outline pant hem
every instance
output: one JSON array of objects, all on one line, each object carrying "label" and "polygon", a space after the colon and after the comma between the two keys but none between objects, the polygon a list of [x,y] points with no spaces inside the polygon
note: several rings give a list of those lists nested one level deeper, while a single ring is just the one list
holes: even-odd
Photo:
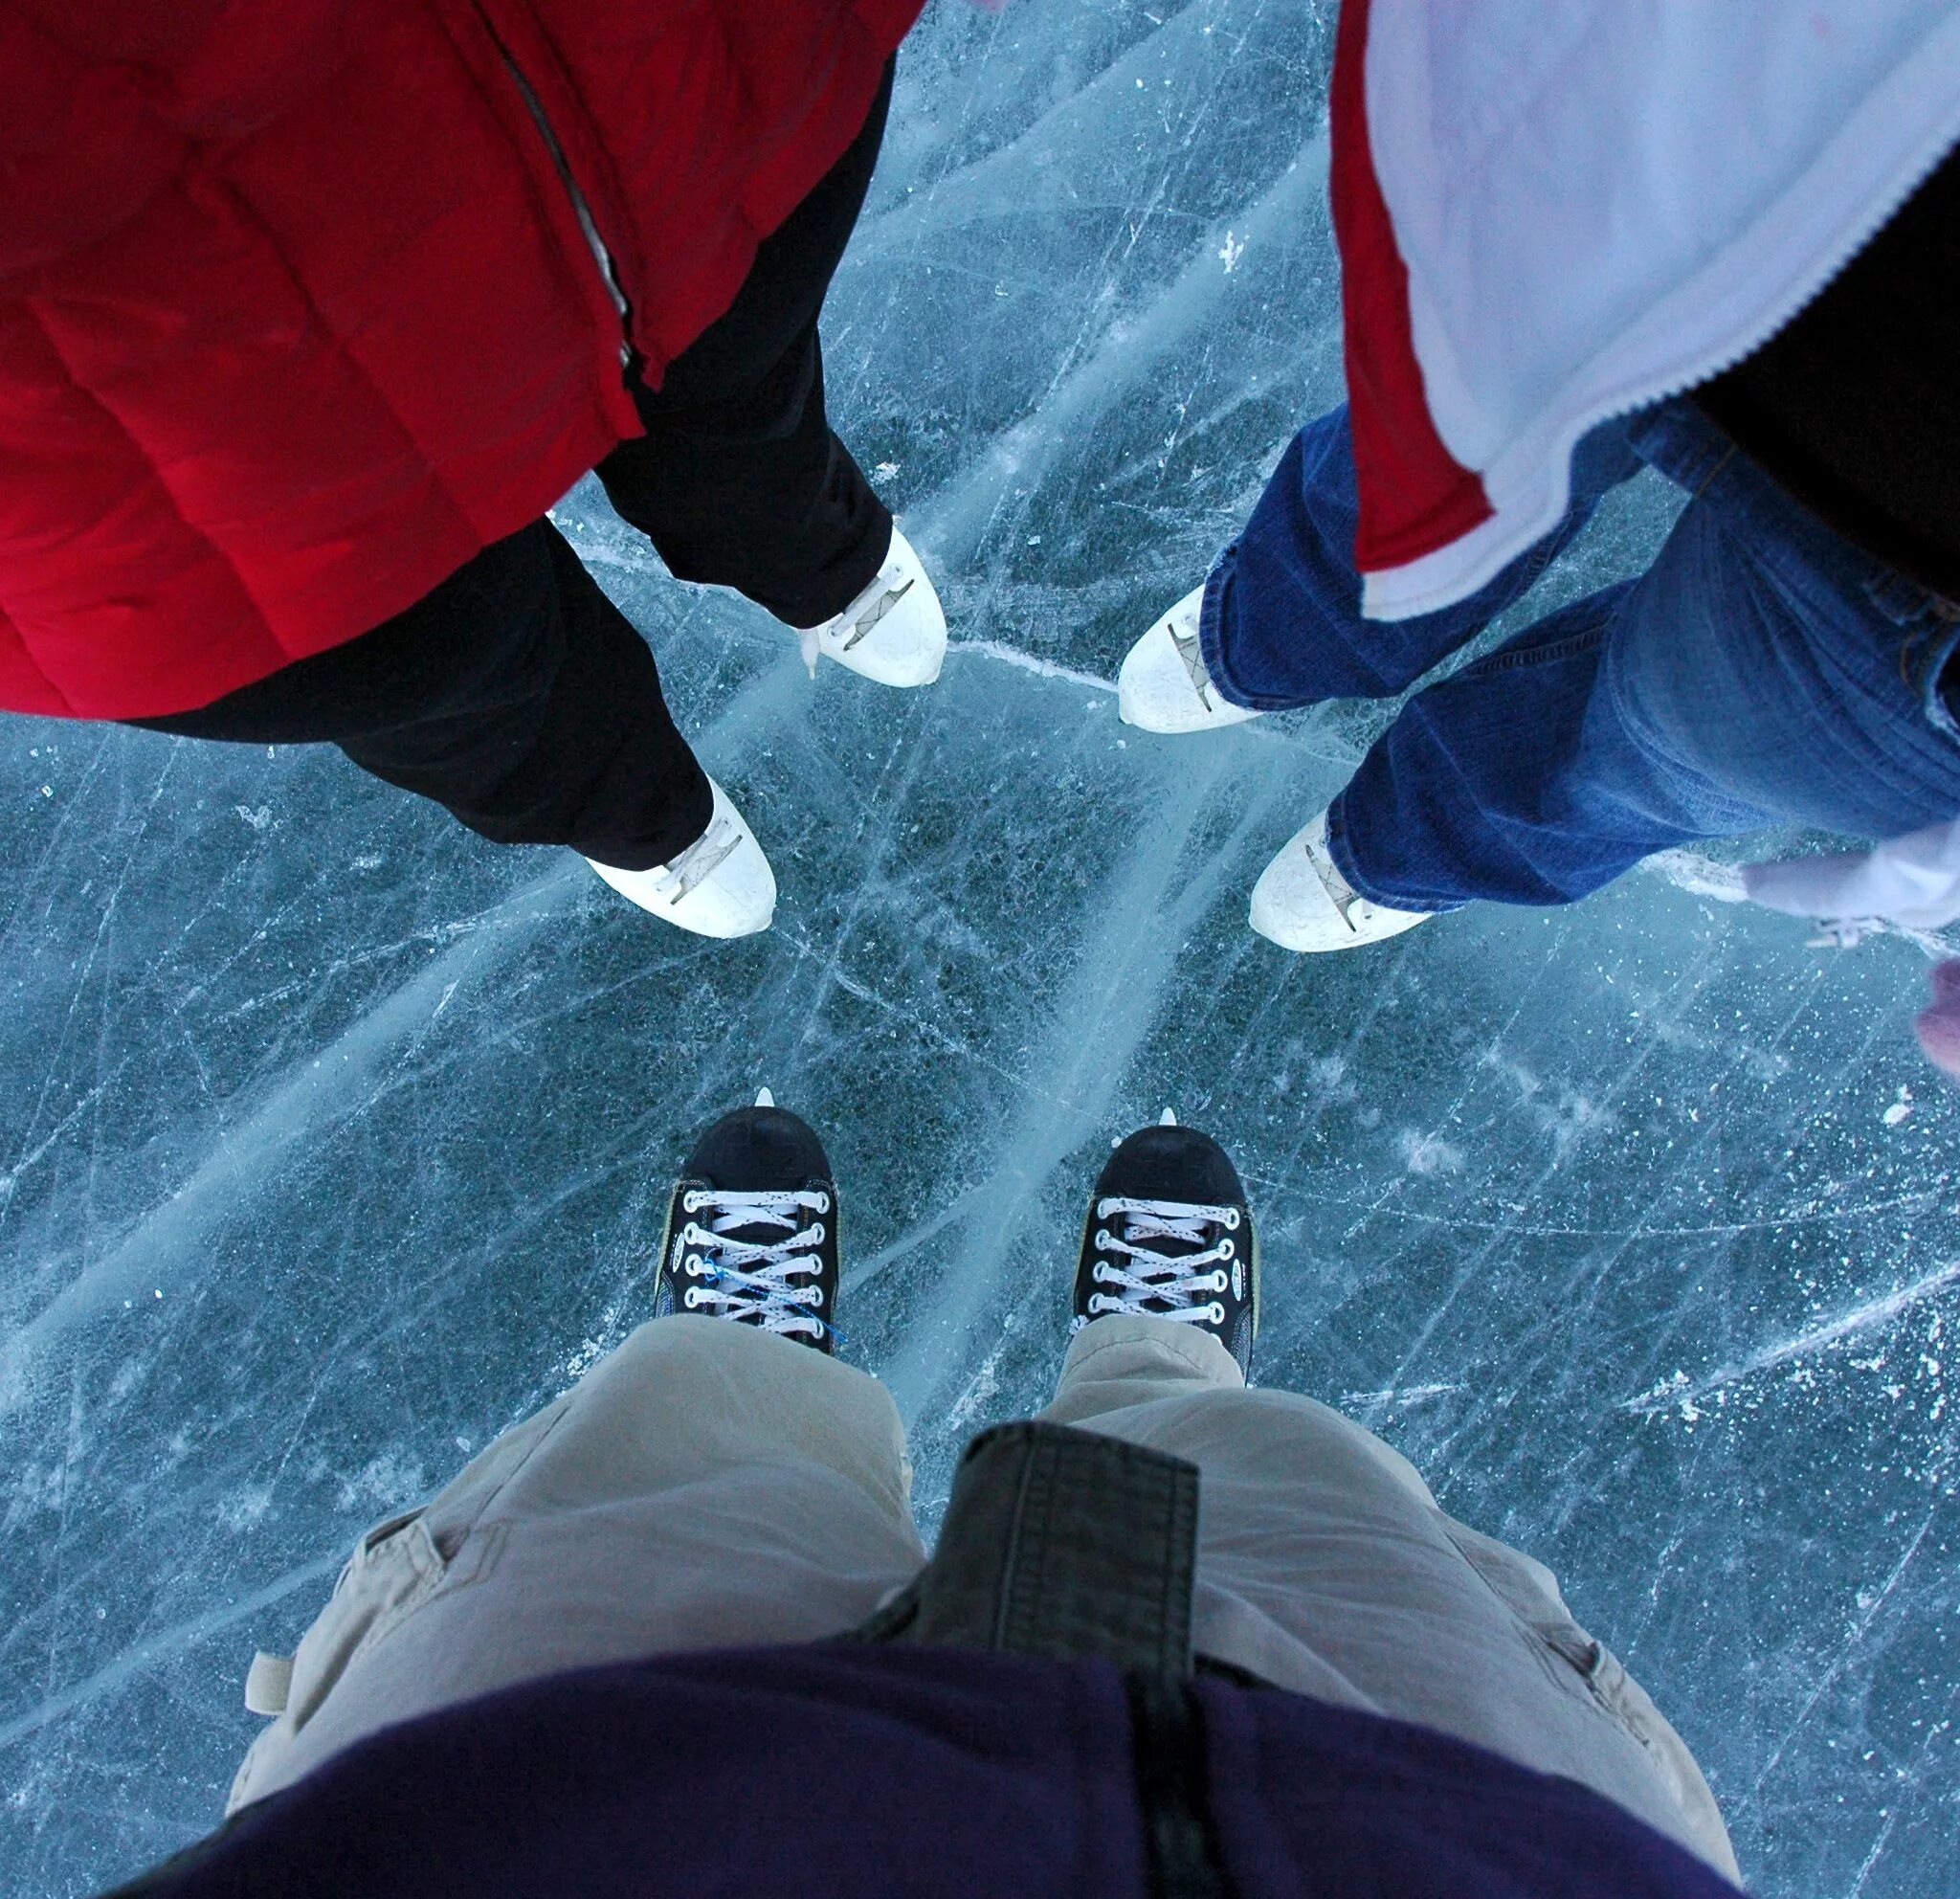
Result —
[{"label": "pant hem", "polygon": [[628,848],[603,844],[589,850],[573,841],[572,846],[590,862],[632,873],[645,872],[663,867],[705,837],[713,818],[713,792],[703,769],[702,786],[702,803],[699,827],[685,826],[677,827],[682,834],[678,841],[661,843],[650,848]]},{"label": "pant hem", "polygon": [[1355,893],[1371,904],[1409,914],[1444,915],[1466,907],[1467,900],[1441,904],[1406,898],[1389,892],[1353,866],[1351,847],[1341,813],[1341,797],[1337,797],[1326,809],[1326,850],[1338,873]]},{"label": "pant hem", "polygon": [[807,614],[815,595],[803,595],[799,604],[792,607],[780,595],[774,605],[756,599],[774,616],[798,633],[807,632],[822,626],[848,608],[871,585],[889,557],[897,529],[894,518],[880,505],[885,521],[882,536],[866,536],[863,546],[879,547],[874,559],[860,553],[833,587],[823,593],[825,601],[841,594],[813,619],[791,617],[791,614]]},{"label": "pant hem", "polygon": [[1264,712],[1300,709],[1322,702],[1317,699],[1280,698],[1247,691],[1232,678],[1232,669],[1225,658],[1222,625],[1224,592],[1234,579],[1238,549],[1235,543],[1221,553],[1206,582],[1199,613],[1199,642],[1202,660],[1213,686],[1222,700],[1242,709]]}]

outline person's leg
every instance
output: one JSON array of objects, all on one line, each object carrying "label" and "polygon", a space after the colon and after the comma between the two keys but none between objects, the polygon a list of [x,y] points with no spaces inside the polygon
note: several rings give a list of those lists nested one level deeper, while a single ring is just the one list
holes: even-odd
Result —
[{"label": "person's leg", "polygon": [[542,520],[487,547],[409,610],[354,641],[301,660],[200,710],[132,722],[155,729],[206,738],[262,743],[332,742],[375,776],[445,805],[463,824],[499,842],[563,844],[622,870],[645,870],[667,862],[707,830],[711,806],[709,782],[667,711],[652,653],[550,523]]},{"label": "person's leg", "polygon": [[1075,1336],[1048,1418],[1155,1448],[1195,1463],[1202,1473],[1194,1639],[1199,1653],[1245,1669],[1281,1687],[1434,1728],[1592,1786],[1735,1877],[1735,1862],[1720,1814],[1686,1747],[1615,1659],[1573,1621],[1544,1566],[1447,1518],[1406,1459],[1328,1406],[1285,1393],[1245,1390],[1239,1367],[1220,1341],[1200,1329],[1145,1315],[1098,1318]]},{"label": "person's leg", "polygon": [[1573,1623],[1544,1568],[1444,1518],[1414,1467],[1378,1439],[1320,1403],[1285,1394],[1245,1390],[1261,1304],[1258,1226],[1232,1160],[1211,1138],[1169,1118],[1119,1143],[1093,1185],[1073,1289],[1074,1337],[1047,1420],[1106,1434],[1192,1462],[1201,1474],[1193,1629],[1195,1650],[1289,1689],[1430,1726],[1596,1788],[1733,1873],[1726,1833],[1702,1776],[1677,1736],[1615,1660]]},{"label": "person's leg", "polygon": [[1629,425],[1635,446],[1693,495],[1652,568],[1640,578],[1574,605],[1410,702],[1327,812],[1329,852],[1343,876],[1369,900],[1407,909],[1440,909],[1478,898],[1529,905],[1573,902],[1660,848],[1792,820],[1878,838],[1950,818],[1960,808],[1960,736],[1937,684],[1960,633],[1947,606],[1841,541],[1686,405],[1670,405]]},{"label": "person's leg", "polygon": [[812,627],[843,611],[875,579],[892,543],[892,518],[828,423],[818,329],[820,307],[862,207],[882,138],[893,78],[889,69],[864,126],[841,159],[775,233],[764,240],[733,306],[670,365],[658,390],[635,391],[647,435],[619,445],[597,469],[616,511],[646,533],[677,577],[735,588],[793,627]]},{"label": "person's leg", "polygon": [[276,1714],[239,1768],[228,1810],[266,1797],[375,1729],[537,1675],[659,1652],[824,1639],[858,1624],[924,1560],[908,1509],[910,1471],[896,1408],[878,1381],[790,1338],[711,1318],[677,1316],[645,1324],[565,1396],[497,1440],[427,1507],[369,1530],[289,1666],[268,1659],[254,1666],[258,1711]]},{"label": "person's leg", "polygon": [[1367,900],[1407,911],[1440,911],[1478,898],[1522,905],[1557,905],[1580,899],[1656,850],[1705,838],[1738,834],[1774,820],[1770,810],[1723,792],[1710,778],[1637,743],[1600,686],[1608,651],[1628,619],[1639,620],[1648,576],[1571,604],[1451,678],[1416,694],[1326,811],[1327,851],[1343,877]]},{"label": "person's leg", "polygon": [[838,1190],[820,1138],[795,1115],[764,1099],[722,1116],[695,1141],[670,1192],[651,1302],[655,1316],[563,1397],[497,1440],[430,1504],[379,1525],[361,1540],[329,1603],[291,1659],[261,1657],[247,1687],[248,1705],[277,1717],[247,1756],[231,1796],[234,1809],[288,1783],[374,1729],[531,1677],[657,1652],[813,1640],[852,1629],[924,1562],[908,1506],[910,1470],[896,1407],[881,1385],[835,1360]]},{"label": "person's leg", "polygon": [[1397,622],[1368,621],[1361,616],[1361,581],[1352,557],[1359,507],[1348,410],[1345,405],[1303,429],[1283,456],[1238,540],[1221,554],[1207,584],[1199,625],[1203,660],[1212,680],[1230,703],[1267,711],[1332,699],[1393,697],[1469,641],[1524,594],[1590,520],[1601,497],[1641,466],[1616,424],[1595,431],[1574,453],[1570,504],[1561,525],[1467,600],[1442,611]]},{"label": "person's leg", "polygon": [[1778,817],[1878,839],[1951,818],[1960,809],[1960,730],[1941,682],[1960,642],[1960,609],[1853,547],[1797,502],[1690,404],[1678,402],[1637,420],[1631,434],[1641,454],[1696,497],[1652,576],[1652,597],[1609,650],[1603,690],[1649,750],[1704,771],[1726,793],[1773,811]]}]

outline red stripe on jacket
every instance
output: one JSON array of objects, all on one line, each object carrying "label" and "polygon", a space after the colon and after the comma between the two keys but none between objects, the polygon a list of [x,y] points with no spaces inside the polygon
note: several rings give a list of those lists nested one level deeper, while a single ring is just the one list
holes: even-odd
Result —
[{"label": "red stripe on jacket", "polygon": [[1366,109],[1366,57],[1370,0],[1344,0],[1338,25],[1331,96],[1330,205],[1342,261],[1346,369],[1360,500],[1354,559],[1362,571],[1395,567],[1423,555],[1471,530],[1493,512],[1480,478],[1454,459],[1434,427],[1413,342],[1408,275],[1375,170]]}]

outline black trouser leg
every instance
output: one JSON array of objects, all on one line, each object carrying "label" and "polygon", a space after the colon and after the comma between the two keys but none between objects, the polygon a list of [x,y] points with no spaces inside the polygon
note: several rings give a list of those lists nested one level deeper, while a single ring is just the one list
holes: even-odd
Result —
[{"label": "black trouser leg", "polygon": [[890,546],[891,517],[828,423],[817,322],[824,297],[863,205],[884,129],[893,79],[890,67],[864,127],[844,155],[777,232],[764,241],[734,305],[671,365],[659,391],[635,391],[647,436],[619,445],[597,470],[619,514],[647,534],[677,577],[734,587],[793,627],[813,625],[843,610],[873,580]]},{"label": "black trouser leg", "polygon": [[[646,869],[667,861],[705,831],[712,806],[707,779],[667,714],[651,652],[546,521],[489,547],[405,613],[355,640],[287,667],[198,711],[130,722],[186,735],[262,743],[332,742],[371,773],[443,804],[467,826],[498,841],[565,844],[618,868]],[[763,246],[734,305],[672,365],[660,391],[635,391],[649,435],[620,446],[598,469],[618,512],[647,532],[677,575],[736,587],[792,625],[813,625],[840,611],[872,581],[889,547],[890,517],[827,423],[816,323],[825,293],[859,213],[882,136],[892,81],[889,68],[862,132],[813,192]]]},{"label": "black trouser leg", "polygon": [[644,640],[595,583],[555,527],[542,520],[485,549],[409,610],[352,641],[282,669],[199,710],[130,723],[191,736],[260,743],[333,742],[370,773],[445,805],[463,823],[495,841],[563,844],[621,869],[646,869],[668,860],[705,831],[712,807],[708,780],[665,708],[654,659]]}]

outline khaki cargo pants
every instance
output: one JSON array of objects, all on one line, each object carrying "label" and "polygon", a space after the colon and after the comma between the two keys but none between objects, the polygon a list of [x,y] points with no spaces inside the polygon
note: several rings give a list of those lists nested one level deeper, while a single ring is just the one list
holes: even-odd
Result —
[{"label": "khaki cargo pants", "polygon": [[[571,1392],[496,1441],[432,1502],[368,1531],[294,1658],[258,1657],[247,1702],[272,1718],[238,1770],[229,1809],[264,1798],[375,1729],[525,1678],[656,1652],[812,1641],[851,1629],[914,1575],[925,1557],[909,1511],[910,1465],[896,1407],[876,1379],[801,1346],[721,1320],[678,1316],[643,1326]],[[1147,1445],[1193,1462],[1202,1473],[1194,1646],[1296,1692],[1437,1729],[1593,1788],[1736,1877],[1728,1837],[1708,1787],[1682,1741],[1613,1655],[1574,1622],[1544,1565],[1443,1515],[1413,1465],[1370,1432],[1311,1398],[1244,1387],[1236,1362],[1211,1336],[1165,1320],[1111,1315],[1075,1337],[1048,1418]]]}]

